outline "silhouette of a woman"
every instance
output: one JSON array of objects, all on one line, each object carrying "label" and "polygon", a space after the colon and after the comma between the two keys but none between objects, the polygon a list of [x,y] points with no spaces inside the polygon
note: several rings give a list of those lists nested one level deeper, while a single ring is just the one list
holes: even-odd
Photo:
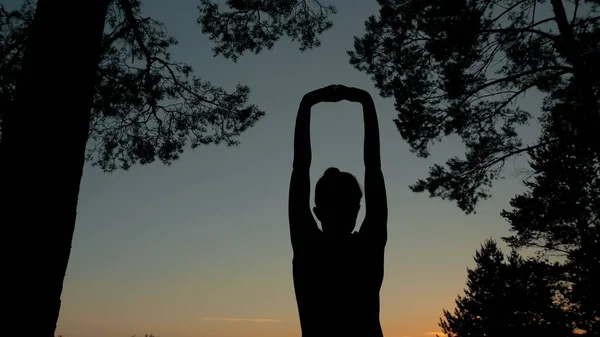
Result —
[{"label": "silhouette of a woman", "polygon": [[[297,116],[294,143],[294,157],[289,196],[289,220],[293,253],[293,274],[295,291],[303,337],[328,336],[383,337],[379,319],[380,301],[379,295],[384,273],[384,252],[387,239],[387,219],[388,215],[386,191],[380,161],[380,145],[378,123],[374,103],[370,95],[364,90],[337,85],[332,85],[308,93],[302,99]],[[310,182],[309,171],[311,163],[310,120],[311,107],[321,102],[338,102],[342,100],[361,103],[363,108],[365,131],[364,151],[366,216],[359,232],[353,232],[360,207],[362,192],[356,178],[352,175],[334,168],[328,168],[316,184],[314,213],[321,223],[322,230],[319,229],[310,209]]]}]

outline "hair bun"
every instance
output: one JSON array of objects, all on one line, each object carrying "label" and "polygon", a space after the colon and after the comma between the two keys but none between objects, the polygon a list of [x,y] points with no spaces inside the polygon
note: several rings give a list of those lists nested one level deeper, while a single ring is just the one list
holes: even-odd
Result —
[{"label": "hair bun", "polygon": [[338,174],[341,173],[339,169],[334,167],[330,167],[325,171],[324,176],[333,176]]}]

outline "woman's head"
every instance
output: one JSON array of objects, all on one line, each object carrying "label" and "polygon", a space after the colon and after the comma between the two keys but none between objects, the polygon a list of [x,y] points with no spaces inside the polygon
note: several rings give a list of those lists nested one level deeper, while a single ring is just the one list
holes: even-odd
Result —
[{"label": "woman's head", "polygon": [[327,169],[316,185],[315,192],[315,202],[316,206],[314,209],[315,214],[321,223],[324,232],[339,233],[351,233],[355,226],[362,196],[362,192],[359,183],[353,175],[347,172],[342,172],[338,169],[332,167]]}]

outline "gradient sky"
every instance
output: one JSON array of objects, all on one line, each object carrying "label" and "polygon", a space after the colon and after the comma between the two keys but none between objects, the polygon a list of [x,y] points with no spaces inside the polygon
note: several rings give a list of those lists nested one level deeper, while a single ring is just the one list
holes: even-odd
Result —
[{"label": "gradient sky", "polygon": [[[196,23],[196,0],[144,0],[144,13],[164,22],[180,43],[173,51],[174,58],[188,62],[202,78],[229,89],[239,82],[251,86],[251,101],[268,112],[263,120],[242,136],[240,147],[211,146],[188,151],[171,167],[158,163],[108,174],[86,165],[81,185],[76,230],[62,297],[63,301],[57,332],[67,337],[126,337],[151,333],[164,337],[300,337],[300,332],[291,273],[291,251],[287,219],[287,194],[292,161],[292,136],[297,106],[304,93],[326,85],[338,83],[367,89],[374,97],[379,114],[383,171],[386,179],[390,213],[385,277],[381,295],[381,322],[386,337],[425,337],[439,331],[437,324],[443,308],[452,309],[454,300],[465,286],[466,268],[473,265],[472,256],[486,238],[508,235],[508,225],[498,214],[523,187],[511,168],[524,166],[523,158],[507,164],[506,178],[494,187],[494,198],[480,204],[477,215],[465,215],[452,203],[409,192],[408,185],[426,176],[429,165],[463,153],[463,147],[455,137],[434,146],[430,160],[418,159],[411,153],[392,122],[396,115],[392,100],[380,98],[369,77],[349,65],[346,51],[352,49],[353,36],[363,36],[365,19],[379,10],[376,1],[356,0],[323,1],[337,6],[333,29],[323,34],[321,48],[301,53],[297,44],[283,39],[271,50],[258,55],[244,55],[236,64],[221,57],[213,58],[210,43]],[[312,185],[327,167],[336,166],[355,174],[363,182],[362,151],[363,131],[361,109],[357,103],[320,104],[313,109],[312,128],[313,152]],[[540,97],[530,96],[520,102],[522,107],[537,111]],[[527,142],[536,139],[535,126],[524,133]]]}]

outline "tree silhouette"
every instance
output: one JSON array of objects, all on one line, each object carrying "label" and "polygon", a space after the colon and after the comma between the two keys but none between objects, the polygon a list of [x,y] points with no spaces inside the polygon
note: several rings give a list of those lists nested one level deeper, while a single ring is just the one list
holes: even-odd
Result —
[{"label": "tree silhouette", "polygon": [[[599,213],[600,207],[600,148],[596,131],[600,121],[600,66],[600,1],[573,1],[567,11],[564,1],[511,0],[495,1],[402,1],[382,0],[379,17],[370,17],[366,24],[366,35],[356,39],[354,51],[349,52],[351,64],[370,75],[383,96],[393,96],[399,114],[395,122],[400,133],[419,157],[428,157],[428,146],[448,135],[459,135],[467,149],[464,159],[453,157],[445,165],[434,165],[426,177],[410,187],[415,192],[429,192],[430,196],[454,201],[465,213],[474,212],[478,201],[489,197],[492,184],[501,176],[506,160],[518,154],[530,155],[530,176],[525,179],[526,192],[511,199],[511,209],[502,212],[515,235],[505,239],[513,248],[534,248],[542,255],[561,253],[562,268],[552,270],[567,286],[560,291],[576,314],[576,326],[591,335],[599,333],[600,318],[597,271],[600,267]],[[538,117],[542,130],[538,142],[524,145],[516,128],[532,121],[532,114],[517,106],[518,99],[534,90],[546,96]]]},{"label": "tree silhouette", "polygon": [[[176,159],[186,146],[223,143],[235,145],[239,135],[254,124],[265,113],[247,103],[250,89],[241,85],[228,92],[194,76],[190,66],[171,59],[169,48],[177,42],[167,34],[163,24],[141,14],[141,0],[97,0],[83,6],[77,1],[38,0],[25,2],[19,11],[9,11],[0,6],[0,109],[1,115],[0,166],[3,206],[0,216],[9,244],[3,245],[4,273],[8,280],[4,327],[11,333],[21,333],[27,326],[27,335],[53,337],[61,305],[60,298],[74,231],[80,181],[86,157],[104,170],[126,169],[136,163],[146,164],[158,159],[168,164]],[[303,25],[295,30],[304,34],[306,48],[317,45],[316,35],[325,30],[310,27],[322,21],[296,20]],[[285,16],[290,21],[303,12]],[[289,34],[294,25],[285,25],[285,31]],[[237,37],[240,44],[249,36]],[[201,10],[200,15],[214,15]],[[255,44],[250,51],[259,52]],[[86,156],[88,139],[91,145]]]},{"label": "tree silhouette", "polygon": [[540,141],[548,144],[532,152],[531,167],[535,173],[531,179],[525,182],[529,191],[511,200],[512,211],[502,211],[502,216],[507,219],[514,234],[504,239],[514,248],[536,248],[542,254],[558,254],[564,259],[568,272],[563,280],[572,285],[568,295],[580,316],[579,326],[591,334],[600,334],[600,297],[598,271],[600,267],[600,155],[594,151],[592,144],[581,138],[574,121],[580,115],[575,104],[569,98],[574,96],[575,87],[571,86],[557,92],[544,121],[544,131]]},{"label": "tree silhouette", "polygon": [[439,324],[445,334],[451,337],[484,336],[492,337],[517,336],[530,336],[559,337],[574,336],[573,320],[564,308],[564,303],[554,295],[560,290],[560,284],[556,277],[557,273],[553,269],[558,267],[540,260],[526,259],[520,256],[513,250],[506,260],[504,255],[493,240],[487,240],[475,254],[476,267],[468,270],[467,288],[463,296],[459,295],[455,301],[456,307],[453,313],[444,309],[444,315]]},{"label": "tree silhouette", "polygon": [[[200,145],[219,144],[238,145],[237,138],[265,114],[255,106],[248,104],[250,89],[241,84],[229,92],[195,76],[192,67],[182,62],[172,60],[169,49],[178,43],[175,38],[168,35],[164,24],[152,18],[143,16],[140,0],[113,0],[110,4],[106,20],[108,30],[103,38],[103,53],[99,68],[93,107],[90,137],[91,145],[86,158],[106,171],[112,171],[118,168],[127,169],[135,163],[148,164],[158,159],[165,163],[174,161],[188,144],[193,148]],[[319,2],[294,0],[266,1],[228,1],[229,12],[220,13],[218,5],[206,0],[200,0],[198,23],[216,44],[215,55],[222,55],[235,61],[246,51],[258,53],[265,48],[270,49],[283,34],[300,42],[301,51],[320,46],[319,35],[332,26],[329,16],[335,13],[334,6],[323,6]],[[34,0],[26,0],[19,10],[8,11],[0,4],[0,57],[0,79],[0,123],[4,109],[13,99],[17,73],[21,67],[27,28],[32,23],[35,6]]]},{"label": "tree silhouette", "polygon": [[246,51],[257,53],[261,52],[264,48],[271,49],[282,36],[287,36],[294,40],[299,41],[301,51],[320,46],[319,35],[332,27],[332,22],[328,19],[331,15],[337,13],[335,7],[322,5],[319,0],[227,0],[226,3],[230,11],[221,12],[218,5],[212,0],[200,0],[198,22],[201,26],[203,32],[209,34],[209,38],[217,44],[213,49],[215,55],[222,55],[235,61]]},{"label": "tree silhouette", "polygon": [[[453,133],[461,138],[467,149],[465,159],[455,157],[447,160],[446,167],[434,164],[428,176],[410,187],[415,192],[428,191],[431,196],[455,201],[466,214],[473,212],[478,201],[489,197],[491,184],[499,178],[506,160],[513,156],[530,152],[546,144],[542,142],[524,145],[515,128],[529,122],[533,115],[513,103],[533,89],[545,94],[552,94],[571,80],[578,91],[574,100],[580,106],[577,127],[591,140],[594,136],[594,127],[600,119],[598,112],[598,88],[600,49],[600,1],[575,1],[576,6],[568,17],[562,1],[514,0],[493,1],[479,0],[448,1],[438,0],[421,1],[381,0],[379,17],[371,16],[366,23],[366,35],[355,39],[354,50],[349,52],[351,65],[371,76],[382,97],[394,96],[398,117],[395,122],[401,135],[419,157],[428,157],[428,146]],[[554,14],[547,17],[540,14],[542,6]]]},{"label": "tree silhouette", "polygon": [[[229,145],[239,144],[237,138],[263,116],[264,112],[248,102],[250,89],[242,84],[229,92],[195,76],[191,67],[183,62],[172,60],[169,49],[177,44],[177,40],[167,34],[165,25],[154,19],[143,16],[140,0],[110,1],[106,18],[107,30],[102,41],[102,53],[95,90],[90,125],[90,144],[86,158],[106,171],[112,171],[118,168],[127,169],[136,163],[147,164],[158,159],[165,163],[170,163],[178,158],[187,145],[195,146],[225,143]],[[0,71],[3,81],[0,94],[0,116],[13,98],[17,74],[22,65],[24,45],[27,36],[26,32],[33,19],[35,4],[31,1],[26,1],[19,10],[11,12],[2,9],[1,30],[3,37],[0,47],[4,62],[0,64]]]}]

